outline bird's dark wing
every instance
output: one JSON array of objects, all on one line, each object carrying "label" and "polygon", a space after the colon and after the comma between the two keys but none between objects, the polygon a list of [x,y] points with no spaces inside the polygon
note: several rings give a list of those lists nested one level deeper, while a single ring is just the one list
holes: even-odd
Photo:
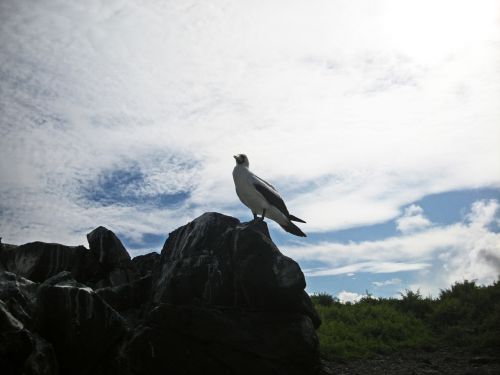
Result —
[{"label": "bird's dark wing", "polygon": [[280,196],[274,191],[270,189],[269,189],[265,186],[254,182],[254,186],[258,192],[262,194],[263,196],[268,202],[269,203],[274,206],[280,211],[287,217],[289,216],[289,213],[287,208],[284,202]]},{"label": "bird's dark wing", "polygon": [[265,186],[269,186],[270,187],[276,192],[277,192],[277,189],[272,185],[268,182],[254,174],[252,174],[252,177],[256,180],[260,182]]},{"label": "bird's dark wing", "polygon": [[297,217],[294,217],[296,216],[290,214],[289,217],[290,220],[293,221],[304,223],[306,223],[305,221]]}]

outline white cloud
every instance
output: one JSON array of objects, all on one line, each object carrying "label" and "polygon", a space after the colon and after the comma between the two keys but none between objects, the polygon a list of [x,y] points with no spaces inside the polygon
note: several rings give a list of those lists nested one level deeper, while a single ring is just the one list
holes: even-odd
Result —
[{"label": "white cloud", "polygon": [[[231,214],[242,212],[233,188],[231,174],[234,152],[247,152],[252,168],[283,191],[291,211],[308,222],[307,231],[327,231],[389,220],[399,216],[399,209],[427,194],[462,188],[500,185],[499,102],[500,98],[498,5],[496,1],[468,1],[418,2],[404,6],[392,0],[367,5],[351,2],[268,1],[258,4],[226,0],[144,4],[126,0],[89,0],[84,7],[76,2],[7,0],[0,3],[0,74],[1,84],[0,163],[2,213],[0,223],[5,240],[18,243],[34,237],[81,244],[80,228],[110,220],[134,232],[171,230],[183,220],[206,210],[219,210]],[[79,186],[90,184],[109,170],[126,168],[136,162],[146,181],[138,189],[146,195],[187,190],[192,192],[182,211],[154,210],[116,205],[98,209],[81,197]]]},{"label": "white cloud", "polygon": [[396,225],[398,230],[403,233],[407,233],[422,229],[427,227],[431,225],[431,223],[423,214],[423,209],[419,206],[413,204],[405,209],[403,215],[396,220]]},{"label": "white cloud", "polygon": [[326,263],[330,267],[308,273],[308,277],[345,274],[352,272],[392,273],[390,272],[416,271],[416,281],[410,285],[412,289],[421,289],[424,294],[431,293],[435,295],[442,289],[457,281],[467,280],[476,280],[481,284],[489,284],[495,281],[500,274],[500,233],[489,230],[489,225],[496,221],[500,210],[500,206],[498,200],[485,200],[476,202],[471,206],[471,210],[463,222],[442,226],[433,226],[419,231],[375,241],[352,242],[345,244],[330,242],[323,242],[313,245],[291,246],[285,248],[285,253],[297,259],[312,259]]},{"label": "white cloud", "polygon": [[358,272],[381,273],[387,273],[407,271],[414,271],[429,268],[432,264],[423,262],[417,263],[401,262],[367,261],[365,262],[360,262],[333,268],[327,268],[305,271],[307,276],[327,276],[347,274],[347,275],[352,274],[352,271]]},{"label": "white cloud", "polygon": [[386,286],[397,285],[401,284],[401,279],[397,278],[387,280],[378,282],[379,281],[376,281],[372,282],[373,285],[377,287],[382,287]]},{"label": "white cloud", "polygon": [[486,227],[497,220],[496,215],[498,211],[499,207],[497,200],[482,200],[474,202],[471,208],[470,212],[466,217],[469,222],[471,226],[482,228]]},{"label": "white cloud", "polygon": [[355,303],[365,296],[354,292],[349,292],[344,290],[338,293],[337,297],[341,303]]}]

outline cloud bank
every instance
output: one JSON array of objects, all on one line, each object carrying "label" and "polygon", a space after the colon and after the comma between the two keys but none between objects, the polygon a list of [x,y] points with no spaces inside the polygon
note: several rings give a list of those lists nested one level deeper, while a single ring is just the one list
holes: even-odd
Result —
[{"label": "cloud bank", "polygon": [[[426,294],[436,295],[439,291],[458,281],[475,280],[480,284],[489,284],[495,281],[500,274],[500,233],[491,227],[497,225],[500,214],[500,206],[498,200],[488,200],[474,202],[462,222],[442,226],[430,225],[416,232],[405,233],[382,240],[344,243],[322,242],[314,245],[290,246],[286,247],[286,254],[300,260],[319,260],[328,266],[308,271],[310,277],[366,272],[377,273],[390,273],[408,271],[414,271],[416,275],[409,288],[419,289]],[[394,278],[388,281],[372,283],[377,287],[393,284],[401,280]],[[419,215],[423,215],[421,209],[418,209]],[[408,209],[402,217],[407,217]],[[416,211],[413,207],[409,211]]]},{"label": "cloud bank", "polygon": [[396,1],[382,1],[368,4],[355,1],[270,1],[259,3],[220,0],[141,3],[131,0],[91,0],[82,4],[58,0],[7,0],[0,3],[0,115],[0,225],[5,241],[13,243],[38,240],[85,244],[85,232],[100,224],[126,235],[140,247],[146,247],[146,235],[162,235],[206,211],[219,211],[244,218],[249,212],[238,203],[231,178],[234,153],[248,153],[252,168],[280,189],[293,213],[308,220],[308,232],[323,232],[382,222],[400,217],[400,230],[412,234],[383,244],[371,243],[353,245],[356,253],[371,245],[374,251],[421,254],[423,258],[409,255],[404,264],[387,255],[385,264],[370,256],[356,266],[339,264],[354,271],[385,272],[392,269],[425,270],[432,267],[427,253],[445,237],[470,233],[469,223],[440,229],[428,226],[416,212],[401,217],[401,208],[428,194],[466,188],[500,187],[500,127],[500,77],[498,3],[466,1],[420,2],[403,5]]}]

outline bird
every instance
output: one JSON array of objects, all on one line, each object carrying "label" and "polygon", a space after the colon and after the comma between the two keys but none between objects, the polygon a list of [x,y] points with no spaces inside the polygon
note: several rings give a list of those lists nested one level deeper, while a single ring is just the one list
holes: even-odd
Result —
[{"label": "bird", "polygon": [[266,217],[276,222],[287,232],[302,237],[306,237],[302,230],[291,221],[305,223],[305,221],[290,214],[282,198],[274,186],[257,176],[249,170],[249,162],[248,157],[244,154],[239,154],[233,156],[236,161],[236,165],[233,170],[233,177],[235,185],[236,193],[243,204],[247,206],[251,210],[255,220],[258,220],[258,214],[262,214],[260,220],[263,221]]}]

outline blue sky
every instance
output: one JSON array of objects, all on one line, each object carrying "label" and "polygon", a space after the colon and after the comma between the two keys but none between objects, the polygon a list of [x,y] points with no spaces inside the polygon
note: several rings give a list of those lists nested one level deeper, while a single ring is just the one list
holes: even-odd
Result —
[{"label": "blue sky", "polygon": [[207,211],[217,211],[249,221],[251,214],[236,198],[232,179],[233,153],[247,153],[253,171],[278,187],[292,213],[308,222],[300,227],[309,235],[306,239],[294,238],[270,222],[272,237],[284,253],[299,261],[306,275],[309,292],[327,291],[345,300],[356,300],[366,292],[389,297],[409,287],[433,295],[452,283],[466,278],[487,284],[496,279],[500,269],[500,105],[500,5],[494,0],[395,1],[277,1],[256,2],[219,0],[211,1],[140,2],[132,0],[90,0],[84,4],[59,0],[5,0],[0,5],[0,233],[4,242],[17,243],[39,240],[75,245],[86,244],[85,234],[100,224],[116,231],[133,255],[160,249],[168,233]]}]

